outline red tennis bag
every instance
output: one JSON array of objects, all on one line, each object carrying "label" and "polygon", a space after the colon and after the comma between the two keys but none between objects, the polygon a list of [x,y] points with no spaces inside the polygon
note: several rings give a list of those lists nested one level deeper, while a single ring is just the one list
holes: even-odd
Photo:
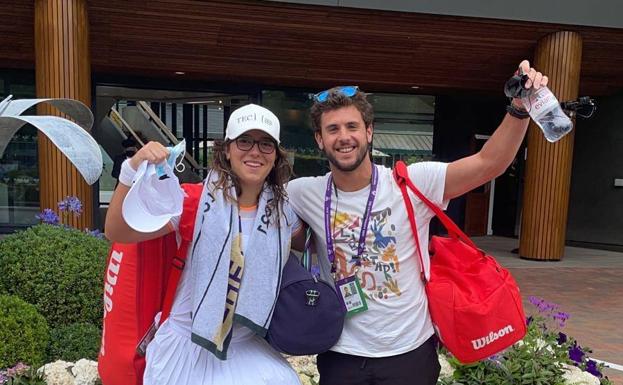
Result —
[{"label": "red tennis bag", "polygon": [[186,194],[179,228],[182,241],[178,249],[175,232],[152,240],[130,244],[113,243],[108,260],[104,286],[104,311],[102,341],[98,361],[98,371],[103,385],[142,385],[145,366],[144,349],[155,331],[154,316],[162,310],[159,325],[168,317],[185,261],[189,245],[192,240],[198,203],[203,188],[202,184],[181,184]]},{"label": "red tennis bag", "polygon": [[402,192],[420,258],[420,267],[424,269],[412,203],[407,191],[407,187],[432,209],[448,231],[449,237],[433,236],[430,242],[430,277],[427,282],[423,270],[421,272],[428,300],[429,311],[439,337],[444,346],[462,363],[470,363],[487,358],[505,349],[523,338],[526,332],[526,322],[519,287],[509,272],[498,264],[495,259],[477,248],[474,244],[442,210],[424,196],[413,184],[409,178],[406,165],[402,162],[397,162],[394,169],[394,176]]}]

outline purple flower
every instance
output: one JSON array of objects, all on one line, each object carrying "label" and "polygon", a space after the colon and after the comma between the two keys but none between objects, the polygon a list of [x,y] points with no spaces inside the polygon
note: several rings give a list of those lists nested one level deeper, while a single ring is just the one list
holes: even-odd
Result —
[{"label": "purple flower", "polygon": [[67,211],[72,212],[77,215],[81,214],[82,212],[82,204],[80,200],[76,197],[74,196],[67,196],[66,198],[58,203],[58,207],[60,211]]},{"label": "purple flower", "polygon": [[552,314],[552,318],[556,321],[558,321],[558,325],[561,327],[564,327],[566,322],[570,317],[570,314],[568,313],[559,311]]},{"label": "purple flower", "polygon": [[87,228],[86,227],[85,232],[88,234],[92,236],[100,239],[104,239],[105,238],[105,234],[98,229],[90,230]]},{"label": "purple flower", "polygon": [[0,371],[0,385],[2,385],[8,382],[9,378],[4,374],[7,374],[3,371]]},{"label": "purple flower", "polygon": [[66,200],[62,200],[58,202],[58,207],[60,211],[67,211],[68,207],[68,202]]},{"label": "purple flower", "polygon": [[597,365],[597,362],[593,360],[588,360],[586,363],[586,371],[599,378],[602,378],[603,376]]},{"label": "purple flower", "polygon": [[569,358],[573,361],[578,364],[582,363],[583,357],[585,356],[585,352],[582,350],[581,346],[577,345],[577,341],[576,343],[575,341],[573,345],[569,347]]},{"label": "purple flower", "polygon": [[557,340],[559,345],[561,345],[567,342],[568,338],[566,334],[559,331]]},{"label": "purple flower", "polygon": [[501,355],[497,355],[495,354],[487,358],[487,360],[495,362],[499,362],[501,358]]},{"label": "purple flower", "polygon": [[496,367],[501,368],[503,369],[502,356],[503,355],[493,355],[489,357],[488,357],[486,362],[487,362]]},{"label": "purple flower", "polygon": [[21,362],[19,362],[12,368],[6,369],[6,373],[8,377],[14,377],[23,375],[28,371],[29,367],[29,366]]},{"label": "purple flower", "polygon": [[534,320],[532,316],[530,316],[526,318],[526,325],[530,325]]},{"label": "purple flower", "polygon": [[61,222],[58,216],[53,210],[48,208],[49,209],[45,209],[40,213],[35,216],[35,217],[44,223],[53,225],[57,225]]},{"label": "purple flower", "polygon": [[540,313],[547,313],[551,312],[555,310],[560,306],[557,304],[545,301],[544,299],[533,296],[529,296],[529,301],[537,308]]}]

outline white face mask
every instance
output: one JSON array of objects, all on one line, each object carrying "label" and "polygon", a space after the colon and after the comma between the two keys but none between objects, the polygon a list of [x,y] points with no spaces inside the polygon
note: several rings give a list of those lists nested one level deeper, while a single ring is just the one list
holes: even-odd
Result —
[{"label": "white face mask", "polygon": [[[185,166],[183,162],[184,157],[186,148],[186,143],[184,138],[183,140],[173,147],[168,147],[170,153],[166,161],[172,171],[174,169],[180,173],[185,170]],[[163,178],[167,177],[167,174],[163,164],[156,165],[156,173],[159,178]]]}]

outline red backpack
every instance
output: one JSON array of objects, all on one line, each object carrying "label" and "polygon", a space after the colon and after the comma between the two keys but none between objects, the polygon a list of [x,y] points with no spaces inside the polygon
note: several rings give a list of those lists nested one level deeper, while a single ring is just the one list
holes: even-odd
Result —
[{"label": "red backpack", "polygon": [[[477,248],[474,244],[442,210],[429,200],[417,189],[409,178],[406,165],[402,161],[395,163],[394,176],[401,190],[420,258],[421,274],[427,296],[429,311],[439,338],[445,347],[462,363],[470,363],[487,358],[507,348],[524,337],[526,330],[526,322],[519,287],[509,272],[498,264],[495,259]],[[412,203],[407,192],[407,187],[419,197],[437,216],[448,231],[449,237],[433,236],[430,242],[430,278],[426,281]]]},{"label": "red backpack", "polygon": [[199,199],[203,188],[203,184],[181,184],[186,193],[179,228],[182,241],[178,249],[174,232],[152,240],[130,244],[113,243],[108,260],[104,286],[104,311],[102,341],[98,361],[98,371],[103,385],[142,385],[145,366],[144,352],[149,331],[153,338],[155,315],[162,310],[159,325],[168,317],[192,238]]}]

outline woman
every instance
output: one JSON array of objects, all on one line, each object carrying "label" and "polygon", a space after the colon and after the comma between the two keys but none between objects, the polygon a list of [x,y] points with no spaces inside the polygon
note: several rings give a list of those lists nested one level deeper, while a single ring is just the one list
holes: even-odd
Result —
[{"label": "woman", "polygon": [[[279,145],[279,122],[275,115],[263,107],[251,104],[233,112],[227,124],[225,141],[215,148],[213,167],[205,181],[195,227],[195,238],[184,269],[169,318],[162,324],[147,349],[144,384],[233,385],[281,384],[286,385],[299,384],[298,376],[281,356],[262,339],[270,321],[281,278],[281,270],[288,256],[290,239],[293,234],[302,234],[301,224],[289,206],[284,187],[291,173],[285,152]],[[166,160],[169,151],[157,142],[150,142],[123,164],[119,184],[112,198],[106,220],[106,236],[113,241],[130,243],[159,237],[177,228],[179,218],[173,219],[168,225],[153,233],[140,233],[131,229],[122,217],[122,204],[132,182],[132,178],[142,161],[158,164]]]}]

